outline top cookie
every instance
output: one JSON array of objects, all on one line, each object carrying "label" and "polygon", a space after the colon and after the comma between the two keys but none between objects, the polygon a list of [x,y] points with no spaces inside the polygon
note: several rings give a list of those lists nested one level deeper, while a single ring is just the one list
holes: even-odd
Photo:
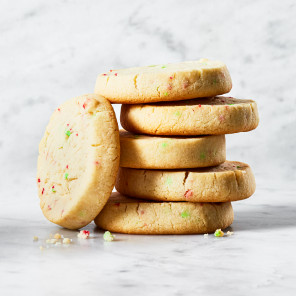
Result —
[{"label": "top cookie", "polygon": [[117,70],[111,70],[107,73],[100,74],[97,79],[95,88],[95,92],[105,97],[112,103],[133,104],[166,101],[174,101],[204,97],[213,96],[226,93],[231,90],[232,84],[230,75],[225,64],[218,61],[211,61],[206,59],[202,59],[197,61],[186,62],[171,64],[157,65]]},{"label": "top cookie", "polygon": [[81,228],[89,223],[96,217],[107,201],[112,191],[119,165],[119,133],[116,118],[112,107],[106,99],[98,95],[91,94],[71,99],[63,104],[53,113],[39,146],[39,151],[37,177],[38,191],[40,199],[40,205],[44,215],[50,221],[66,228],[73,229]]}]

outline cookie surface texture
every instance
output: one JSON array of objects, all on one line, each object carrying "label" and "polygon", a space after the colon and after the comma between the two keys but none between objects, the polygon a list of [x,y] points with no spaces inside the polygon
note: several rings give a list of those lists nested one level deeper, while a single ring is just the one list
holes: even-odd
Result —
[{"label": "cookie surface texture", "polygon": [[52,222],[69,229],[78,229],[90,223],[98,214],[108,200],[113,188],[119,164],[119,133],[116,118],[112,107],[106,99],[98,95],[90,94],[74,98],[64,103],[55,110],[50,120],[39,146],[39,152],[37,174],[38,193],[40,200],[40,206],[46,218]]},{"label": "cookie surface texture", "polygon": [[175,64],[155,65],[117,70],[111,70],[98,76],[95,88],[95,92],[103,96],[113,103],[130,104],[182,100],[200,97],[208,97],[226,93],[231,90],[232,84],[230,75],[224,63],[217,61],[211,61],[206,59],[202,59],[197,61],[176,63]]},{"label": "cookie surface texture", "polygon": [[137,198],[161,201],[179,201],[202,202],[224,202],[240,200],[250,197],[254,193],[256,185],[254,176],[250,167],[245,163],[233,161],[228,161],[215,167],[199,169],[177,170],[172,171],[168,170],[146,170],[123,168],[120,167],[116,183],[117,192]]},{"label": "cookie surface texture", "polygon": [[123,167],[149,169],[170,169],[189,168],[213,166],[223,163],[226,159],[225,137],[224,135],[212,136],[188,137],[169,137],[149,136],[133,134],[126,131],[120,130],[120,145],[121,149],[120,166]]},{"label": "cookie surface texture", "polygon": [[113,193],[105,207],[95,219],[96,226],[114,232],[136,234],[188,234],[211,233],[220,228],[223,229],[229,226],[233,221],[233,210],[230,202],[224,203],[203,203],[181,202],[153,202],[128,198],[118,193]]},{"label": "cookie surface texture", "polygon": [[121,123],[124,129],[134,133],[142,133],[154,135],[209,135],[226,134],[249,131],[254,129],[258,126],[259,118],[256,102],[249,100],[244,100],[227,97],[219,96],[217,97],[198,99],[168,103],[140,104],[138,105],[122,105],[121,112]]}]

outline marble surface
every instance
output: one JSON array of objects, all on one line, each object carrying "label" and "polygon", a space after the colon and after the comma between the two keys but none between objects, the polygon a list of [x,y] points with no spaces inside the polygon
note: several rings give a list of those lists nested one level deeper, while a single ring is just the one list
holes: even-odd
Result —
[{"label": "marble surface", "polygon": [[[295,189],[296,167],[296,95],[295,80],[296,74],[295,1],[211,1],[118,1],[42,1],[38,0],[22,1],[0,0],[0,87],[1,91],[0,130],[0,295],[61,295],[67,293],[74,295],[111,295],[137,293],[141,295],[195,295],[201,292],[211,295],[258,295],[277,294],[292,295],[295,290],[296,263],[295,248],[296,208]],[[46,221],[39,208],[35,180],[38,145],[52,111],[62,102],[68,98],[93,91],[96,75],[109,69],[197,59],[203,57],[222,60],[227,64],[233,79],[233,88],[230,95],[257,101],[261,120],[260,125],[255,131],[227,136],[227,159],[248,162],[253,169],[257,180],[257,191],[251,199],[234,203],[235,221],[232,226],[235,235],[224,238],[193,236],[141,236],[117,235],[118,240],[108,244],[102,240],[102,233],[91,224],[87,227],[94,237],[86,241],[77,241],[75,232],[64,230]],[[69,247],[53,246],[40,251],[39,247],[50,234],[58,231],[74,239]],[[120,105],[113,105],[118,117]],[[37,242],[31,241],[35,234],[41,239]]]}]

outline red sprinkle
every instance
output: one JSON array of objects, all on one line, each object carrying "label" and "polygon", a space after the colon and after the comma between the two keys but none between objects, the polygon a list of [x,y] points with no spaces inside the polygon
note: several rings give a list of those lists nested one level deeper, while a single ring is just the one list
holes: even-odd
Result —
[{"label": "red sprinkle", "polygon": [[76,133],[76,136],[78,136],[78,133]]},{"label": "red sprinkle", "polygon": [[61,111],[59,107],[57,110],[60,111]]},{"label": "red sprinkle", "polygon": [[86,106],[86,103],[84,103],[83,106],[84,110]]},{"label": "red sprinkle", "polygon": [[192,197],[193,193],[194,192],[190,189],[186,191],[184,195],[186,199],[190,199],[188,198]]},{"label": "red sprinkle", "polygon": [[103,76],[107,76],[107,74],[102,74]]},{"label": "red sprinkle", "polygon": [[44,187],[42,190],[42,196],[44,193]]},{"label": "red sprinkle", "polygon": [[113,74],[116,76],[119,74],[117,73]]},{"label": "red sprinkle", "polygon": [[68,165],[66,165],[66,169],[68,169]]},{"label": "red sprinkle", "polygon": [[114,70],[109,70],[111,72]]},{"label": "red sprinkle", "polygon": [[173,77],[171,76],[168,78],[173,79]]},{"label": "red sprinkle", "polygon": [[200,107],[201,107],[201,104],[197,105]]},{"label": "red sprinkle", "polygon": [[99,161],[95,161],[95,165],[99,165],[101,163]]},{"label": "red sprinkle", "polygon": [[69,126],[69,124],[66,125]]},{"label": "red sprinkle", "polygon": [[170,84],[169,83],[167,89],[170,90],[172,89],[172,85]]},{"label": "red sprinkle", "polygon": [[49,206],[51,205],[48,205],[48,210],[49,210],[53,209]]},{"label": "red sprinkle", "polygon": [[114,203],[114,206],[120,206],[120,203]]},{"label": "red sprinkle", "polygon": [[40,183],[40,178],[38,178],[38,183]]},{"label": "red sprinkle", "polygon": [[86,230],[84,230],[81,232],[85,235],[89,236],[90,232]]},{"label": "red sprinkle", "polygon": [[54,186],[51,187],[54,188]]}]

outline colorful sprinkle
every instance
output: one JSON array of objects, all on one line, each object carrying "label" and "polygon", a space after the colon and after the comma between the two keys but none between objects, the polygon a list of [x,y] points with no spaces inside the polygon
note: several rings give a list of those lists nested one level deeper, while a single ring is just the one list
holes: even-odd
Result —
[{"label": "colorful sprinkle", "polygon": [[67,173],[66,172],[64,177],[67,181],[68,179],[69,174]]},{"label": "colorful sprinkle", "polygon": [[54,192],[55,194],[56,191],[53,185],[52,188],[52,192]]},{"label": "colorful sprinkle", "polygon": [[168,92],[166,92],[165,91],[164,96],[168,96]]},{"label": "colorful sprinkle", "polygon": [[172,85],[170,84],[168,84],[167,88],[168,90],[172,90]]},{"label": "colorful sprinkle", "polygon": [[174,114],[175,116],[180,117],[181,116],[181,112],[180,111],[176,111]]},{"label": "colorful sprinkle", "polygon": [[48,210],[52,210],[51,206],[49,204],[48,206]]},{"label": "colorful sprinkle", "polygon": [[61,111],[59,107],[57,110],[60,111]]},{"label": "colorful sprinkle", "polygon": [[95,161],[94,163],[97,167],[100,163],[99,161]]},{"label": "colorful sprinkle", "polygon": [[205,159],[205,153],[203,151],[200,155],[200,159]]},{"label": "colorful sprinkle", "polygon": [[190,199],[193,195],[193,191],[190,189],[186,191],[184,195],[186,199]]},{"label": "colorful sprinkle", "polygon": [[103,236],[104,240],[108,242],[110,242],[114,240],[115,236],[110,233],[112,232],[106,231]]},{"label": "colorful sprinkle", "polygon": [[114,70],[109,70],[109,72],[112,72]]},{"label": "colorful sprinkle", "polygon": [[71,134],[71,132],[72,131],[69,130],[65,131],[65,133],[69,138]]},{"label": "colorful sprinkle", "polygon": [[117,73],[113,74],[116,76],[119,74]]},{"label": "colorful sprinkle", "polygon": [[243,167],[239,166],[236,166],[237,169],[241,169]]},{"label": "colorful sprinkle", "polygon": [[44,194],[44,190],[45,190],[43,187],[42,192],[42,196]]},{"label": "colorful sprinkle", "polygon": [[70,166],[66,165],[66,169],[70,168],[68,167]]},{"label": "colorful sprinkle", "polygon": [[199,104],[198,107],[201,108],[201,104]]},{"label": "colorful sprinkle", "polygon": [[162,144],[161,142],[161,147],[164,148],[166,148],[168,145],[168,143],[164,142]]},{"label": "colorful sprinkle", "polygon": [[224,236],[224,232],[220,229],[217,229],[214,234],[215,237],[223,237]]},{"label": "colorful sprinkle", "polygon": [[78,136],[78,133],[76,133],[76,136]]},{"label": "colorful sprinkle", "polygon": [[168,185],[171,185],[173,182],[171,177],[169,176],[166,181],[167,186]]},{"label": "colorful sprinkle", "polygon": [[230,105],[235,105],[233,104],[227,104]]},{"label": "colorful sprinkle", "polygon": [[86,106],[86,103],[84,103],[83,106],[84,110]]},{"label": "colorful sprinkle", "polygon": [[188,211],[186,210],[182,212],[181,215],[182,218],[188,218],[190,215]]},{"label": "colorful sprinkle", "polygon": [[173,79],[173,77],[171,76],[168,78]]},{"label": "colorful sprinkle", "polygon": [[39,184],[41,181],[39,177],[37,181],[38,181]]},{"label": "colorful sprinkle", "polygon": [[166,68],[166,66],[162,66],[161,68]]},{"label": "colorful sprinkle", "polygon": [[103,75],[102,73],[102,76],[106,76],[108,75],[104,73]]},{"label": "colorful sprinkle", "polygon": [[87,239],[89,237],[90,233],[90,232],[86,230],[82,230],[78,233],[77,237],[83,239]]}]

